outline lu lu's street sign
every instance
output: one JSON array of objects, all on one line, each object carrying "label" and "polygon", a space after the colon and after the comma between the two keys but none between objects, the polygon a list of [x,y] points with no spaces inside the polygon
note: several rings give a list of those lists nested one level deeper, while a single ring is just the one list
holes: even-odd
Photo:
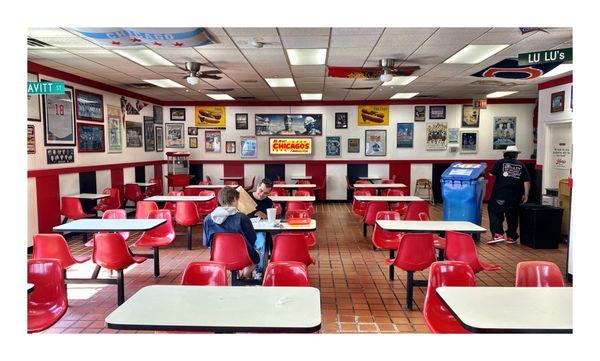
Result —
[{"label": "lu lu's street sign", "polygon": [[521,66],[533,65],[549,63],[558,62],[572,61],[572,48],[567,48],[563,49],[548,50],[528,53],[519,54],[518,59],[518,65]]},{"label": "lu lu's street sign", "polygon": [[65,94],[65,86],[64,82],[28,82],[27,89],[27,94]]}]

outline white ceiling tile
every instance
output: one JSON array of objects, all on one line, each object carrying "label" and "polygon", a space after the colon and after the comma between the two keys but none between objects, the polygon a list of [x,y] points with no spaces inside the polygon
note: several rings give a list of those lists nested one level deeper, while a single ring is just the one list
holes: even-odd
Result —
[{"label": "white ceiling tile", "polygon": [[304,66],[291,66],[292,74],[293,72],[294,77],[319,77],[323,82],[323,78],[327,71],[327,67],[324,65],[306,65]]},{"label": "white ceiling tile", "polygon": [[238,36],[253,36],[276,37],[278,36],[276,28],[245,28],[227,27],[225,29],[228,34],[233,37]]},{"label": "white ceiling tile", "polygon": [[383,32],[384,28],[345,28],[337,27],[339,28],[334,27],[332,30],[332,35],[342,35],[346,36],[363,35],[379,35]]},{"label": "white ceiling tile", "polygon": [[322,35],[328,36],[330,32],[330,28],[278,28],[279,32],[281,36],[324,36]]},{"label": "white ceiling tile", "polygon": [[351,36],[345,35],[331,35],[330,46],[332,48],[356,48],[373,47],[379,38],[379,35],[355,35]]},{"label": "white ceiling tile", "polygon": [[28,37],[32,37],[37,39],[38,37],[51,38],[77,37],[78,36],[66,30],[59,28],[29,28],[27,32]]},{"label": "white ceiling tile", "polygon": [[465,46],[489,30],[491,28],[439,28],[427,41],[424,45],[429,46],[461,45],[461,48]]},{"label": "white ceiling tile", "polygon": [[328,52],[328,57],[327,64],[331,66],[362,66],[373,49],[370,47],[364,47],[362,48],[330,48]]},{"label": "white ceiling tile", "polygon": [[281,39],[284,47],[288,49],[298,49],[302,48],[311,49],[323,49],[329,47],[329,36],[327,35],[325,36],[285,36]]},{"label": "white ceiling tile", "polygon": [[278,36],[268,37],[262,37],[240,36],[236,36],[232,38],[239,48],[244,49],[257,49],[253,44],[253,42],[261,42],[263,46],[261,49],[278,48],[282,48],[281,42]]}]

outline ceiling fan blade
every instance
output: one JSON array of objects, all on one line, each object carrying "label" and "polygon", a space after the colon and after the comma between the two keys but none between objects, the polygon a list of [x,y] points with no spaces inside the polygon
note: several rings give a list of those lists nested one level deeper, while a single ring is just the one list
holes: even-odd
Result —
[{"label": "ceiling fan blade", "polygon": [[201,74],[197,77],[201,78],[205,78],[217,80],[221,79],[221,77],[215,75]]},{"label": "ceiling fan blade", "polygon": [[205,74],[211,75],[214,74],[219,74],[223,73],[219,70],[210,70],[208,71],[203,71],[200,73]]}]

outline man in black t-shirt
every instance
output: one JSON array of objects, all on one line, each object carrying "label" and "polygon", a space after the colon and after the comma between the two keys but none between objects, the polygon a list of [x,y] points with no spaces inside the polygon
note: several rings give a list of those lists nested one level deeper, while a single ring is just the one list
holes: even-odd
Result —
[{"label": "man in black t-shirt", "polygon": [[[530,188],[530,177],[525,165],[517,160],[517,156],[520,152],[516,146],[508,146],[505,151],[503,159],[497,161],[489,172],[496,177],[490,199],[489,198],[488,209],[492,239],[489,243],[496,243],[500,242],[515,243],[519,236],[517,232],[518,222],[518,205],[527,202]],[[503,223],[506,216],[507,225],[506,238],[504,232]]]},{"label": "man in black t-shirt", "polygon": [[264,178],[260,183],[254,192],[250,193],[251,198],[255,201],[257,205],[256,210],[249,214],[249,217],[260,217],[264,219],[267,219],[266,210],[269,208],[273,208],[273,202],[268,196],[273,186],[272,180]]}]

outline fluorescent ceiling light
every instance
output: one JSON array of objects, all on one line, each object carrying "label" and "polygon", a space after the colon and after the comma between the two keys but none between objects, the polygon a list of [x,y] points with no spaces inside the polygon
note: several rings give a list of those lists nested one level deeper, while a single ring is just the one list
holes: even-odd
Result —
[{"label": "fluorescent ceiling light", "polygon": [[265,78],[266,82],[268,83],[270,87],[294,87],[295,85],[293,78]]},{"label": "fluorescent ceiling light", "polygon": [[321,100],[322,98],[322,93],[301,93],[301,96],[302,100]]},{"label": "fluorescent ceiling light", "polygon": [[549,72],[541,76],[542,77],[550,77],[558,75],[563,73],[568,72],[573,70],[573,64],[560,64]]},{"label": "fluorescent ceiling light", "polygon": [[452,56],[443,63],[466,64],[476,64],[481,62],[499,52],[510,45],[507,44],[500,45],[468,45]]},{"label": "fluorescent ceiling light", "polygon": [[326,61],[327,49],[287,49],[288,57],[291,65],[323,65]]},{"label": "fluorescent ceiling light", "polygon": [[387,82],[383,82],[382,86],[396,86],[407,85],[419,77],[417,76],[394,76],[392,80]]},{"label": "fluorescent ceiling light", "polygon": [[143,79],[143,81],[163,88],[183,88],[184,86],[170,79]]},{"label": "fluorescent ceiling light", "polygon": [[176,66],[169,61],[153,51],[149,49],[119,49],[117,50],[113,50],[114,52],[135,62],[143,66]]},{"label": "fluorescent ceiling light", "polygon": [[506,96],[517,93],[519,91],[498,91],[488,94],[487,93],[487,98],[498,98]]},{"label": "fluorescent ceiling light", "polygon": [[234,98],[227,94],[205,94],[209,97],[216,100],[235,100]]},{"label": "fluorescent ceiling light", "polygon": [[419,94],[418,92],[416,93],[397,93],[393,95],[390,99],[408,99],[413,97]]}]

